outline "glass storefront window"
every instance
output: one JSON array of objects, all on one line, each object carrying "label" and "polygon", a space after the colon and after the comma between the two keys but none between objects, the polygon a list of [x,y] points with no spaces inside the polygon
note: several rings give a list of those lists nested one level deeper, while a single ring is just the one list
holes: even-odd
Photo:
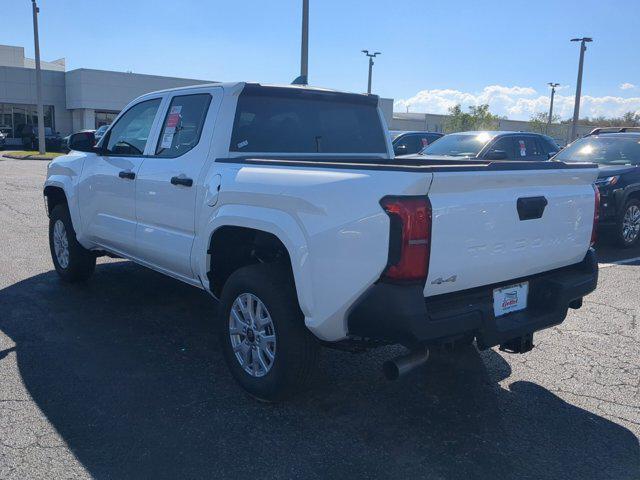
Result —
[{"label": "glass storefront window", "polygon": [[110,125],[114,121],[117,116],[119,112],[107,111],[95,111],[95,128],[97,129],[104,125]]},{"label": "glass storefront window", "polygon": [[27,109],[25,106],[21,106],[13,105],[13,116],[12,133],[11,137],[15,137],[18,135],[18,131],[22,129],[22,126],[28,123],[27,118],[28,112],[27,114]]},{"label": "glass storefront window", "polygon": [[[37,125],[38,121],[37,116],[37,107],[34,105],[12,104],[4,104],[0,103],[0,131],[7,134],[8,138],[14,138],[19,129],[24,125]],[[54,114],[54,107],[50,105],[44,105],[44,123],[45,127],[49,127],[55,131]]]}]

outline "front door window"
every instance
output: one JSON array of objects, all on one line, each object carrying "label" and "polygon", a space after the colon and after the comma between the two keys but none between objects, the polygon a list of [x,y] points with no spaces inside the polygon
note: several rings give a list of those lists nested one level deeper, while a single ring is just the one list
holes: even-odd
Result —
[{"label": "front door window", "polygon": [[161,99],[153,99],[138,103],[129,109],[116,123],[110,130],[106,146],[107,155],[117,155],[134,156],[143,155],[150,132],[157,112],[160,105]]}]

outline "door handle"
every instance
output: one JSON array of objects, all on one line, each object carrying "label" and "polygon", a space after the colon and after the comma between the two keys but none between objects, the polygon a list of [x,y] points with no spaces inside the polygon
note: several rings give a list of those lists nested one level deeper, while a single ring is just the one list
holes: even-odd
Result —
[{"label": "door handle", "polygon": [[118,175],[120,178],[127,179],[131,179],[131,180],[135,179],[135,173],[131,171],[127,170],[128,171],[120,171]]},{"label": "door handle", "polygon": [[188,187],[191,187],[193,184],[193,180],[190,178],[183,177],[177,176],[175,176],[170,179],[171,184],[176,185],[180,185]]}]

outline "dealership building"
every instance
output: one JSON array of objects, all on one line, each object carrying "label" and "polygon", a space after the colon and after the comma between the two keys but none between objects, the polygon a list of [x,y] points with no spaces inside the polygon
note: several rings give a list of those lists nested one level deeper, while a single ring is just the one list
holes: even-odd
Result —
[{"label": "dealership building", "polygon": [[[103,124],[110,124],[121,109],[138,96],[153,91],[196,84],[209,83],[215,80],[202,80],[80,68],[66,72],[65,58],[49,62],[41,61],[43,90],[44,122],[45,126],[64,135],[84,129],[96,129]],[[19,131],[22,125],[37,125],[35,60],[25,57],[23,47],[0,45],[0,130],[8,135],[7,145],[20,145]],[[381,106],[387,121],[391,124],[393,112],[393,99],[380,99]]]},{"label": "dealership building", "polygon": [[[41,61],[43,91],[44,119],[45,126],[64,135],[83,129],[94,129],[104,124],[109,124],[126,104],[140,95],[151,91],[211,82],[197,79],[178,78],[81,68],[67,72],[64,58],[49,62]],[[18,136],[21,125],[37,123],[35,61],[25,57],[23,47],[0,45],[0,131],[7,134],[7,145],[18,145],[22,142]]]}]

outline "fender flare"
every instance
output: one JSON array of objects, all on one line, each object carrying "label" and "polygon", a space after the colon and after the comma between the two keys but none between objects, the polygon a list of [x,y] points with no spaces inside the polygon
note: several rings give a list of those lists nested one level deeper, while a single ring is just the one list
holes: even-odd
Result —
[{"label": "fender flare", "polygon": [[620,209],[618,213],[622,212],[622,210],[624,207],[630,196],[639,192],[640,192],[640,184],[632,184],[627,186],[623,189],[620,204]]},{"label": "fender flare", "polygon": [[314,306],[313,290],[311,280],[311,267],[308,250],[308,243],[304,231],[294,217],[282,211],[264,207],[240,205],[222,205],[203,227],[194,244],[194,271],[198,272],[204,287],[209,290],[207,275],[210,261],[210,255],[207,251],[212,237],[216,230],[225,226],[234,226],[254,229],[272,234],[280,240],[286,248],[290,258],[296,292],[300,307],[306,318],[312,317]]},{"label": "fender flare", "polygon": [[43,195],[48,186],[49,187],[58,188],[62,190],[66,198],[74,231],[75,231],[79,242],[82,243],[82,237],[80,228],[81,222],[79,212],[77,195],[71,178],[64,175],[51,175],[45,182],[43,188]]}]

